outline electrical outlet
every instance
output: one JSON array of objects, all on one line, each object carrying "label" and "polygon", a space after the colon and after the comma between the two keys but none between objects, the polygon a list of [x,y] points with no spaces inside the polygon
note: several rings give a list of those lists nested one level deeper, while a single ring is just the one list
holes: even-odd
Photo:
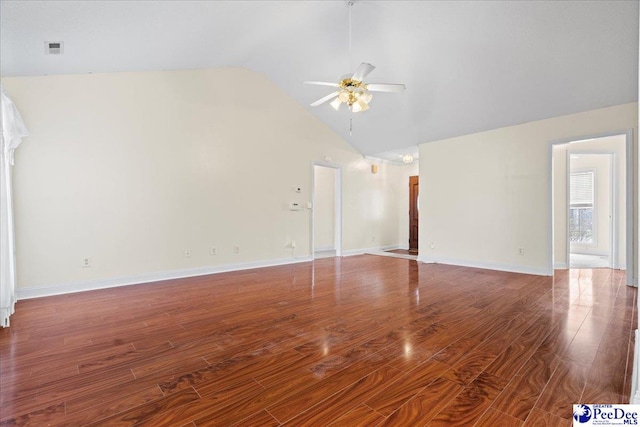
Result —
[{"label": "electrical outlet", "polygon": [[526,253],[525,252],[524,248],[519,248],[518,250],[518,254],[521,256],[522,256]]},{"label": "electrical outlet", "polygon": [[87,268],[92,266],[92,261],[90,257],[86,257],[82,259],[82,266],[83,268]]},{"label": "electrical outlet", "polygon": [[187,257],[191,257],[191,250],[189,249],[185,249],[184,252],[184,257],[189,258]]},{"label": "electrical outlet", "polygon": [[217,255],[217,248],[214,246],[212,246],[210,250],[210,255]]},{"label": "electrical outlet", "polygon": [[240,247],[238,246],[234,246],[233,249],[234,253],[238,254],[240,251]]},{"label": "electrical outlet", "polygon": [[435,244],[436,243],[432,242],[430,244],[430,249],[435,249]]}]

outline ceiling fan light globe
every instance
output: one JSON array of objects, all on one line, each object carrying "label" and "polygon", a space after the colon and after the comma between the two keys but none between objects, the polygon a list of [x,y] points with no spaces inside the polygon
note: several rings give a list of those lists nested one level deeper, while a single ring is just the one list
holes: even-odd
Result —
[{"label": "ceiling fan light globe", "polygon": [[363,100],[361,99],[355,104],[359,105],[359,111],[365,111],[369,109],[369,107],[367,103]]},{"label": "ceiling fan light globe", "polygon": [[342,102],[339,97],[338,97],[334,99],[330,104],[335,110],[338,110]]},{"label": "ceiling fan light globe", "polygon": [[349,101],[349,92],[347,91],[341,91],[339,95],[338,94],[338,98],[341,102],[346,103]]}]

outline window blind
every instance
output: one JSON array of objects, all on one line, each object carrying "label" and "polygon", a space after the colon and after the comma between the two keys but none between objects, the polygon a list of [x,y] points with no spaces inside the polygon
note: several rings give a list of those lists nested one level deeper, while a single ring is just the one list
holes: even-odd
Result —
[{"label": "window blind", "polygon": [[573,207],[592,207],[594,198],[594,173],[591,172],[570,173],[570,205]]}]

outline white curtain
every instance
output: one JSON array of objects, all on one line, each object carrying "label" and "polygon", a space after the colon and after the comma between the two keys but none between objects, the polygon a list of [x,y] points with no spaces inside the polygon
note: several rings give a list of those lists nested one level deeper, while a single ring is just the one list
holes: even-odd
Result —
[{"label": "white curtain", "polygon": [[4,89],[0,83],[1,110],[0,133],[0,326],[8,328],[10,316],[15,312],[16,292],[15,243],[14,234],[11,171],[14,161],[14,152],[28,132],[18,111],[13,103],[4,92]]}]

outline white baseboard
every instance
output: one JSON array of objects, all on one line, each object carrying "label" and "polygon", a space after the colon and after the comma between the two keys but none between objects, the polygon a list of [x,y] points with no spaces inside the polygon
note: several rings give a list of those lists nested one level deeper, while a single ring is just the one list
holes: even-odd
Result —
[{"label": "white baseboard", "polygon": [[510,265],[506,264],[490,263],[463,260],[447,259],[442,259],[419,255],[417,261],[425,263],[435,263],[459,266],[485,269],[492,270],[512,272],[524,274],[528,274],[544,276],[552,276],[554,272],[550,271],[546,268],[519,266]]},{"label": "white baseboard", "polygon": [[311,256],[300,257],[224,265],[151,273],[138,275],[95,280],[91,281],[51,285],[17,290],[17,299],[20,300],[72,293],[93,290],[124,286],[160,281],[206,275],[227,272],[307,262],[312,260]]},{"label": "white baseboard", "polygon": [[[554,265],[554,269],[568,269],[570,268],[568,264],[566,262],[564,263],[555,263]],[[626,271],[626,265],[616,265],[612,267],[612,269]]]},{"label": "white baseboard", "polygon": [[389,245],[385,246],[365,248],[346,250],[342,250],[342,256],[348,256],[361,255],[370,252],[375,252],[393,250],[400,249],[399,245]]},{"label": "white baseboard", "polygon": [[323,246],[314,249],[314,252],[329,251],[336,250],[336,247],[334,246]]}]

